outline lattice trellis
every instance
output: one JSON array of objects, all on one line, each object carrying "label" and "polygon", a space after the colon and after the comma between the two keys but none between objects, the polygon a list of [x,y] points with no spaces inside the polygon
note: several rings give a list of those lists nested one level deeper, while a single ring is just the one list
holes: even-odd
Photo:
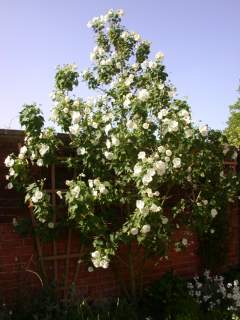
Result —
[{"label": "lattice trellis", "polygon": [[[57,241],[55,238],[51,242],[51,253],[45,253],[44,250],[45,244],[43,244],[39,236],[35,234],[36,249],[40,267],[43,278],[48,282],[54,281],[58,291],[64,300],[68,299],[72,284],[77,284],[81,266],[80,262],[84,252],[84,248],[79,241],[78,252],[72,252],[72,242],[74,235],[73,231],[69,228],[65,239],[65,248],[64,252],[58,252]],[[53,211],[54,212],[53,219],[54,224],[57,223],[58,209],[59,209],[57,201],[58,197],[56,193],[60,189],[63,193],[66,189],[56,187],[57,175],[57,169],[56,165],[52,165],[50,169],[50,187],[45,190],[50,194]],[[232,170],[235,174],[237,171],[237,161],[224,161],[225,171]],[[37,224],[36,223],[31,207],[30,211],[33,227]],[[49,274],[49,270],[53,270],[53,274]],[[73,275],[70,271],[70,266],[73,271],[74,269]],[[72,178],[75,177],[75,173],[73,173]],[[65,269],[62,271],[63,264]],[[63,274],[63,278],[61,278],[62,272]]]},{"label": "lattice trellis", "polygon": [[[77,283],[80,270],[80,266],[81,258],[84,252],[84,249],[79,240],[78,252],[72,252],[72,250],[76,251],[76,246],[72,248],[74,234],[71,228],[68,228],[66,237],[64,238],[65,250],[58,250],[58,241],[54,238],[51,242],[47,244],[48,248],[47,254],[44,249],[46,246],[36,232],[35,235],[35,240],[37,255],[42,276],[44,281],[48,283],[54,281],[57,290],[65,301],[68,299],[72,285]],[[50,195],[53,212],[53,221],[54,225],[57,223],[58,211],[60,207],[57,202],[57,196],[56,192],[60,190],[63,192],[67,190],[56,188],[56,180],[57,176],[56,172],[57,168],[56,165],[51,165],[50,172],[50,188],[44,190]],[[36,222],[31,206],[30,208],[30,212],[33,228],[36,226]],[[74,270],[73,274],[69,272],[71,266]],[[53,275],[50,271],[53,270]],[[51,251],[49,254],[49,247]]]}]

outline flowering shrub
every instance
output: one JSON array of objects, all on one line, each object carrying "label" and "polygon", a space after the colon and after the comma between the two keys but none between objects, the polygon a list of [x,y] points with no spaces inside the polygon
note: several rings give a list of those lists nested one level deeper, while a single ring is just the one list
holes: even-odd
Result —
[{"label": "flowering shrub", "polygon": [[[129,32],[121,24],[122,10],[109,10],[106,15],[94,18],[88,24],[95,34],[96,46],[90,56],[93,65],[79,74],[76,65],[67,65],[57,68],[55,80],[55,89],[51,96],[53,101],[52,120],[63,132],[68,134],[73,153],[63,164],[74,167],[78,177],[66,183],[66,192],[57,191],[58,196],[66,203],[68,213],[65,219],[65,224],[77,229],[89,247],[89,258],[95,268],[107,268],[113,256],[118,257],[117,253],[121,243],[130,246],[133,242],[144,248],[145,255],[162,257],[167,255],[172,233],[183,226],[201,233],[213,233],[212,222],[228,201],[234,201],[235,193],[239,185],[237,177],[231,172],[224,174],[224,156],[236,159],[237,153],[227,146],[221,133],[211,130],[205,125],[198,127],[192,123],[190,109],[186,101],[177,98],[176,90],[168,80],[163,62],[164,56],[160,51],[150,60],[150,43],[134,32]],[[56,162],[58,150],[64,144],[52,128],[44,128],[44,120],[39,108],[35,104],[24,106],[20,114],[20,122],[25,131],[25,142],[18,155],[10,154],[4,162],[9,169],[8,188],[17,188],[26,191],[26,201],[32,204],[37,226],[53,229],[57,226],[57,222],[52,222],[53,214],[48,195],[44,190],[44,180],[33,181],[29,172],[32,166],[46,167]],[[73,93],[80,80],[85,82],[89,88],[94,90],[94,96],[84,99]],[[175,244],[177,252],[189,245],[188,234],[179,240]]]},{"label": "flowering shrub", "polygon": [[239,312],[240,308],[240,288],[238,279],[232,282],[226,283],[223,276],[212,276],[208,270],[204,271],[203,280],[196,276],[193,281],[188,283],[189,294],[196,299],[199,304],[201,304],[206,311],[211,311],[215,309],[223,309],[236,312]]}]

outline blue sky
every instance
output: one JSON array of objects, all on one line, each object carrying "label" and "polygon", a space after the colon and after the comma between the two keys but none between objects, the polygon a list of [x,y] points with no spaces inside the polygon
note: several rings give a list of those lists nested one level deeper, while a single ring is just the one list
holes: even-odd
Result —
[{"label": "blue sky", "polygon": [[[179,97],[187,97],[193,112],[193,118],[208,124],[213,128],[223,129],[229,114],[228,106],[236,101],[238,95],[237,91],[240,77],[240,0],[119,0],[0,0],[0,102],[1,109],[0,128],[19,128],[18,119],[18,114],[23,104],[34,102],[41,104],[45,117],[49,116],[52,105],[49,94],[52,89],[56,65],[75,62],[79,65],[79,69],[83,69],[90,65],[89,54],[95,44],[92,32],[86,27],[86,23],[94,16],[102,14],[111,8],[122,8],[125,12],[122,23],[129,29],[140,33],[143,38],[152,42],[152,53],[163,51],[165,55],[165,63],[170,79],[177,88]],[[80,94],[84,96],[88,93],[82,88]]]}]

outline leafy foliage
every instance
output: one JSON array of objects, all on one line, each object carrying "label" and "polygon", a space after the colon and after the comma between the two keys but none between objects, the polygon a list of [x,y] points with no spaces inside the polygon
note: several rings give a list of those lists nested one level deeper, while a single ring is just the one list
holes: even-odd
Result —
[{"label": "leafy foliage", "polygon": [[[227,128],[225,129],[225,133],[228,139],[229,144],[233,145],[239,148],[240,146],[240,98],[238,98],[238,99],[234,104],[229,107],[230,111],[230,115],[227,124]],[[238,91],[240,92],[240,88]]]},{"label": "leafy foliage", "polygon": [[[135,32],[129,32],[121,24],[122,10],[109,10],[106,15],[95,18],[87,24],[95,33],[96,46],[90,56],[92,63],[90,68],[78,73],[76,65],[66,65],[58,67],[55,79],[55,89],[52,95],[54,105],[52,119],[70,139],[71,156],[63,163],[74,167],[76,175],[72,180],[66,181],[66,190],[57,192],[67,209],[67,215],[63,218],[65,225],[76,229],[87,244],[89,251],[88,258],[95,268],[108,268],[113,256],[118,257],[118,250],[122,244],[131,248],[131,243],[136,243],[139,248],[144,248],[145,259],[152,256],[165,257],[173,240],[172,234],[183,226],[187,234],[175,243],[176,250],[180,251],[189,245],[188,238],[189,231],[196,231],[202,236],[214,232],[213,225],[217,215],[225,208],[228,201],[233,201],[240,182],[231,171],[224,174],[224,156],[236,158],[237,153],[226,145],[225,137],[219,132],[210,129],[205,125],[198,128],[192,123],[190,107],[187,102],[177,98],[175,89],[168,79],[163,62],[164,56],[160,51],[150,60],[151,44]],[[26,193],[26,201],[32,205],[38,228],[54,232],[59,224],[52,221],[53,214],[42,178],[35,182],[30,173],[33,166],[46,167],[56,162],[59,149],[64,143],[52,128],[43,128],[43,118],[37,105],[25,105],[20,115],[20,122],[25,128],[25,145],[20,148],[19,155],[10,155],[4,162],[9,169],[8,187],[23,188]],[[76,96],[73,92],[78,84],[80,77],[90,89],[94,89],[94,96],[86,99]],[[133,259],[129,259],[131,263],[130,270],[134,271]],[[136,277],[132,283],[136,287]]]}]

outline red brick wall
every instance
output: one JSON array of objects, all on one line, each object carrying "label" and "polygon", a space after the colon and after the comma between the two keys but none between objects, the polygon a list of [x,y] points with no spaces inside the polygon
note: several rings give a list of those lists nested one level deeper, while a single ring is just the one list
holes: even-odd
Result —
[{"label": "red brick wall", "polygon": [[[22,136],[20,132],[10,131],[5,132],[0,130],[0,300],[8,301],[12,301],[24,296],[26,292],[30,292],[35,288],[41,286],[41,282],[38,277],[39,269],[36,260],[36,249],[34,241],[31,237],[24,238],[18,235],[14,230],[12,223],[12,218],[30,214],[24,204],[22,195],[11,190],[5,190],[6,183],[5,178],[7,171],[3,164],[4,160],[9,153],[16,151],[18,143],[22,141]],[[185,252],[177,253],[173,250],[169,251],[168,259],[161,260],[157,266],[152,261],[147,263],[147,272],[145,273],[144,282],[149,282],[160,277],[165,272],[171,269],[176,273],[183,276],[191,276],[197,273],[201,268],[199,257],[197,255],[197,242],[192,235],[192,243]],[[107,270],[97,270],[91,273],[86,270],[88,266],[81,263],[77,280],[77,284],[78,292],[80,296],[96,298],[117,294],[119,287],[116,282],[114,273],[111,269]],[[229,259],[228,265],[231,266],[237,265],[239,261],[239,226],[238,209],[235,205],[229,208],[230,224]],[[70,260],[69,269],[69,283],[73,282],[73,277],[77,263],[77,257]],[[57,271],[58,279],[63,278],[67,261],[63,260],[57,263]],[[75,253],[79,252],[79,240],[76,235],[72,237],[71,246],[71,253]],[[66,249],[66,241],[62,240],[57,242],[57,249],[58,253],[63,253]],[[51,261],[45,264],[48,275],[53,274],[54,265]],[[44,255],[50,255],[53,251],[52,244],[44,245]],[[127,279],[127,272],[125,267],[120,265],[120,271]]]}]

